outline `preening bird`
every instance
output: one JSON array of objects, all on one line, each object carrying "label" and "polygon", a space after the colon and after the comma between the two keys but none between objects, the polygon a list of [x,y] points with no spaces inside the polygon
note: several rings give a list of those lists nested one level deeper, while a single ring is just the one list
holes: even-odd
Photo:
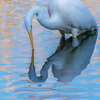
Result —
[{"label": "preening bird", "polygon": [[77,34],[81,33],[88,30],[95,29],[97,26],[96,21],[85,4],[80,0],[50,0],[48,7],[48,11],[49,17],[44,16],[43,9],[40,7],[34,7],[30,9],[26,16],[25,21],[25,25],[27,30],[29,34],[30,39],[32,48],[33,50],[33,46],[32,29],[32,20],[35,15],[36,15],[37,19],[40,24],[46,28],[53,30],[59,30],[62,36],[63,34],[63,37],[65,33],[70,34],[72,34],[73,39],[72,43],[74,47],[78,46],[79,43],[77,39]]}]

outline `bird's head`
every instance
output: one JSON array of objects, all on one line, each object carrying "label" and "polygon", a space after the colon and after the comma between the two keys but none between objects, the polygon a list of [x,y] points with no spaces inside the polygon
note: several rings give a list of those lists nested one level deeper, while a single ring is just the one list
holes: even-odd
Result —
[{"label": "bird's head", "polygon": [[25,22],[25,26],[29,35],[30,40],[32,48],[33,50],[34,48],[33,47],[33,43],[32,30],[32,20],[29,20],[31,19],[27,16],[26,15]]},{"label": "bird's head", "polygon": [[39,7],[34,7],[30,9],[26,15],[25,20],[25,26],[29,35],[30,40],[32,48],[33,50],[33,44],[32,31],[32,20],[34,16],[39,14],[41,12],[41,8]]}]

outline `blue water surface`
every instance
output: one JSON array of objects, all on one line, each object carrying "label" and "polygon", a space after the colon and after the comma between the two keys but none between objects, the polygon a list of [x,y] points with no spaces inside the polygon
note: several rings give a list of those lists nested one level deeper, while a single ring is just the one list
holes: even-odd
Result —
[{"label": "blue water surface", "polygon": [[[49,0],[0,0],[0,99],[3,100],[100,100],[100,68],[99,70],[100,64],[100,9],[100,1],[98,0],[82,0],[88,7],[91,12],[96,19],[97,20],[98,28],[98,32],[94,31],[95,35],[90,35],[88,36],[84,34],[79,37],[80,44],[78,48],[73,48],[71,44],[71,38],[68,37],[70,36],[66,36],[66,41],[62,36],[62,39],[58,31],[53,31],[43,28],[37,21],[35,17],[33,20],[33,29],[34,49],[35,47],[34,56],[34,66],[31,65],[32,61],[33,62],[31,46],[29,40],[29,39],[24,23],[24,19],[27,12],[30,8],[36,6],[47,7]],[[47,10],[45,7],[45,14],[47,14]],[[35,65],[35,73],[33,69]],[[42,73],[42,77],[40,73],[40,71]]]}]

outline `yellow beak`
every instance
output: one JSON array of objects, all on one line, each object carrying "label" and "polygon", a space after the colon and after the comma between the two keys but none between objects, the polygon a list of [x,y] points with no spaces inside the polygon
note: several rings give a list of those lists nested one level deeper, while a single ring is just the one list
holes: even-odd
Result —
[{"label": "yellow beak", "polygon": [[33,45],[33,41],[32,32],[32,28],[29,33],[28,32],[30,40],[32,49],[34,49]]},{"label": "yellow beak", "polygon": [[32,33],[32,29],[31,27],[29,34],[28,32],[30,40],[32,49],[32,53],[31,62],[30,64],[33,68],[34,73],[35,72],[34,59],[34,51],[33,40]]}]

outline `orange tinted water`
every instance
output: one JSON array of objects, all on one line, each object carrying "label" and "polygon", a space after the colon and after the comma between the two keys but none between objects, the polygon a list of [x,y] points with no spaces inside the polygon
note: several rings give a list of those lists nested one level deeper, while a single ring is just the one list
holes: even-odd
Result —
[{"label": "orange tinted water", "polygon": [[[24,18],[27,12],[30,8],[35,6],[37,5],[41,6],[46,7],[48,3],[48,0],[16,0],[0,0],[0,99],[3,100],[27,100],[25,99],[32,100],[56,100],[54,99],[61,100],[99,100],[100,96],[100,68],[99,70],[100,62],[100,10],[100,1],[98,0],[83,0],[83,1],[88,7],[94,16],[96,18],[99,29],[98,30],[98,35],[96,45],[89,64],[88,64],[87,68],[82,71],[81,74],[76,77],[71,81],[66,83],[67,82],[58,82],[56,78],[53,75],[51,69],[49,71],[48,79],[43,83],[36,83],[31,81],[28,76],[29,67],[31,62],[31,47],[28,36],[24,24]],[[47,58],[53,54],[57,48],[60,39],[60,35],[54,33],[59,33],[55,31],[51,31],[44,28],[34,19],[33,22],[33,34],[35,49],[35,63],[37,76],[39,73]]]}]

